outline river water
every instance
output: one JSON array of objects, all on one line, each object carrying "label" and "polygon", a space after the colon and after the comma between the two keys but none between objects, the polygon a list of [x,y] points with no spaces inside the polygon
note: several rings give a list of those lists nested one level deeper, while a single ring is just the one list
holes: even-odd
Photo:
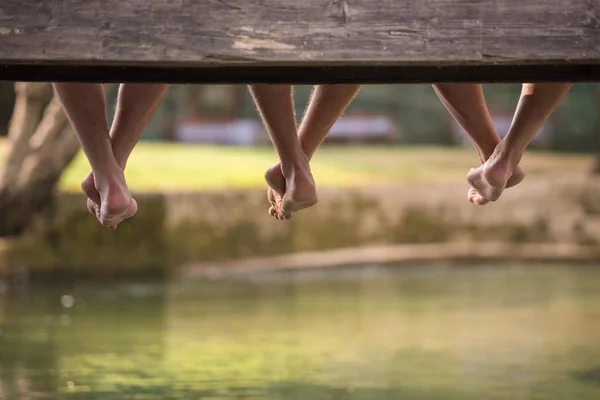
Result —
[{"label": "river water", "polygon": [[469,266],[375,266],[306,272],[271,273],[211,281],[173,282],[42,284],[0,295],[0,399],[312,399],[467,399],[587,399],[600,400],[600,267],[566,265],[479,265]]}]

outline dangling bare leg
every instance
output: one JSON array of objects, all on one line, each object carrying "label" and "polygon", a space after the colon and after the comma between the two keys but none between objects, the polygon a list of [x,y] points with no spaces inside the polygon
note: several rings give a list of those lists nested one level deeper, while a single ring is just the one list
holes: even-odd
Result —
[{"label": "dangling bare leg", "polygon": [[[482,85],[474,84],[452,83],[454,84],[439,84],[433,85],[435,91],[446,108],[456,121],[468,135],[479,157],[482,164],[490,158],[500,140],[492,121],[484,96]],[[516,167],[507,183],[507,187],[515,186],[523,180],[525,175],[521,167]],[[479,195],[474,188],[470,188],[468,194],[468,200],[478,205],[486,204],[490,201]]]},{"label": "dangling bare leg", "polygon": [[[291,213],[314,205],[317,201],[317,197],[315,185],[309,165],[308,159],[302,150],[297,135],[295,116],[293,106],[291,85],[280,85],[261,84],[249,86],[264,124],[269,134],[280,159],[282,173],[285,183],[285,191],[278,192],[282,199],[281,205],[283,213]],[[270,181],[270,175],[266,173],[265,178],[270,186],[275,190],[281,190],[280,186]]]},{"label": "dangling bare leg", "polygon": [[113,154],[110,140],[106,115],[106,107],[104,91],[101,84],[71,83],[55,83],[54,86],[85,153],[92,167],[95,178],[95,187],[99,195],[101,207],[97,216],[101,224],[112,229],[116,228],[119,223],[135,214],[137,207],[129,192],[122,170],[119,166]]},{"label": "dangling bare leg", "polygon": [[522,91],[511,126],[506,136],[496,147],[493,153],[487,161],[478,168],[471,169],[468,174],[468,180],[471,186],[475,188],[481,196],[491,201],[496,201],[500,196],[507,185],[508,180],[516,169],[528,145],[571,87],[571,83],[541,83],[537,84],[523,84]]},{"label": "dangling bare leg", "polygon": [[[157,110],[170,85],[158,84],[120,84],[114,120],[110,130],[110,138],[112,151],[115,159],[120,168],[124,170],[128,159],[135,146],[141,137],[145,129]],[[100,193],[96,190],[93,172],[90,172],[82,182],[82,189],[88,197],[88,208],[92,214],[96,215],[101,205]]]},{"label": "dangling bare leg", "polygon": [[[298,131],[299,140],[303,151],[309,161],[317,149],[321,144],[337,120],[343,113],[359,90],[360,85],[341,84],[316,86]],[[267,193],[271,206],[268,212],[277,219],[287,219],[291,217],[291,213],[282,213],[281,208],[281,196],[278,194],[286,192],[285,180],[283,176],[280,163],[266,171],[267,180],[271,183]]]}]

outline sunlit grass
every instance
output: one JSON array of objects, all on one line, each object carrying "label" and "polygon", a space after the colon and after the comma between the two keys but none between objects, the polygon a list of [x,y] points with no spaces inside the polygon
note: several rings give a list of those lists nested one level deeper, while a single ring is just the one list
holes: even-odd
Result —
[{"label": "sunlit grass", "polygon": [[[126,174],[128,183],[133,190],[146,191],[191,190],[264,187],[263,172],[278,160],[272,147],[241,148],[220,146],[191,145],[167,143],[140,143],[134,151],[128,164]],[[319,187],[378,185],[453,182],[463,182],[468,169],[477,165],[477,159],[471,148],[412,146],[322,146],[312,161],[313,172]],[[590,168],[592,155],[569,155],[535,151],[529,151],[522,164],[530,176],[571,172],[583,172]],[[65,173],[61,181],[61,187],[66,190],[79,190],[79,183],[89,170],[89,164],[81,152]],[[5,157],[6,145],[0,140],[0,162]]]}]

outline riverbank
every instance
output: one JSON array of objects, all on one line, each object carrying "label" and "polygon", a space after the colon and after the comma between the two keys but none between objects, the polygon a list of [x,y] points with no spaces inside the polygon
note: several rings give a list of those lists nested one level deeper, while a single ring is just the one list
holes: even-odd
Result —
[{"label": "riverbank", "polygon": [[413,266],[417,264],[435,265],[459,263],[463,265],[482,261],[493,262],[536,262],[557,263],[561,262],[572,263],[595,263],[600,261],[600,247],[588,245],[566,244],[525,244],[494,242],[484,242],[482,243],[452,243],[412,244],[372,246],[290,254],[280,256],[262,257],[239,260],[185,264],[178,268],[175,277],[182,281],[189,279],[211,279],[269,272],[338,268],[365,265],[383,265],[388,264]]},{"label": "riverbank", "polygon": [[[520,186],[507,190],[499,202],[481,208],[466,202],[467,185],[454,183],[336,188],[321,188],[319,204],[287,221],[275,221],[267,215],[268,206],[264,189],[245,189],[183,193],[136,193],[140,209],[139,214],[113,232],[102,228],[87,212],[83,195],[60,193],[53,210],[38,220],[33,231],[19,239],[4,243],[0,258],[3,274],[27,272],[46,274],[61,273],[101,276],[155,272],[178,274],[194,264],[199,272],[209,265],[237,270],[243,266],[262,264],[270,269],[303,264],[316,266],[338,265],[358,260],[362,263],[383,262],[382,254],[387,254],[391,261],[439,260],[457,258],[493,258],[531,259],[537,252],[542,259],[595,260],[600,251],[600,180],[591,178],[587,174],[567,171],[550,176],[531,174]],[[296,260],[290,264],[283,256]],[[308,253],[309,257],[292,255]]]}]

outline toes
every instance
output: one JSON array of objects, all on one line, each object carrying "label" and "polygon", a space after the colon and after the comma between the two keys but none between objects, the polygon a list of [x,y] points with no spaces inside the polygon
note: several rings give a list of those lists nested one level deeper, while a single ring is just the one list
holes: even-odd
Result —
[{"label": "toes", "polygon": [[485,205],[489,203],[489,200],[479,195],[477,195],[474,200],[474,204],[481,206]]},{"label": "toes", "polygon": [[282,213],[277,207],[271,206],[268,211],[269,213],[273,218],[278,220],[283,219],[282,217]]},{"label": "toes", "polygon": [[270,207],[269,209],[269,213],[274,219],[281,220],[288,220],[292,217],[291,213],[285,213],[281,211],[274,207]]},{"label": "toes", "polygon": [[468,191],[468,200],[471,202],[473,202],[475,198],[478,194],[476,190],[472,186]]},{"label": "toes", "polygon": [[468,192],[468,201],[476,205],[481,206],[485,205],[485,204],[489,203],[489,200],[488,200],[479,194],[474,188],[470,188]]},{"label": "toes", "polygon": [[92,199],[87,199],[87,208],[90,213],[95,216],[99,215],[98,214],[98,205],[91,200]]},{"label": "toes", "polygon": [[474,198],[475,196],[469,191],[467,198],[469,202],[474,203]]},{"label": "toes", "polygon": [[275,193],[273,190],[274,189],[269,188],[267,191],[267,197],[269,202],[273,207],[277,207],[277,203]]},{"label": "toes", "polygon": [[283,204],[282,199],[271,187],[267,191],[267,197],[271,206],[268,211],[269,215],[278,220],[286,220],[290,219],[292,215],[288,212],[284,212],[282,204]]}]

